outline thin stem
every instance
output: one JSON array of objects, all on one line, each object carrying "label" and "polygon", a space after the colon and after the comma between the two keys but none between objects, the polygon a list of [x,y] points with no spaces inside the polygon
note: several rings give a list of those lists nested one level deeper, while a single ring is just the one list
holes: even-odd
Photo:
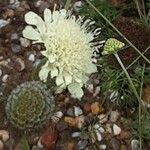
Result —
[{"label": "thin stem", "polygon": [[125,67],[117,53],[114,54],[117,60],[124,72],[127,77],[127,78],[132,89],[139,103],[141,103],[141,100],[135,87],[130,76]]},{"label": "thin stem", "polygon": [[[141,120],[142,110],[141,103],[139,103],[139,126],[140,130],[139,133],[140,131],[139,135],[140,145],[140,149],[142,149],[142,136],[141,133],[142,135],[141,127],[142,123],[141,125]],[[144,75],[145,65],[143,67],[141,78],[140,91],[140,99],[142,99],[142,95],[143,83],[143,79]]]},{"label": "thin stem", "polygon": [[142,56],[144,60],[145,59],[150,65],[150,60],[145,57],[140,51],[140,50],[133,45],[119,30],[104,16],[89,0],[86,0],[86,1],[99,15],[113,28],[126,42],[130,45],[131,45],[132,48],[138,52],[141,56],[141,58]]}]

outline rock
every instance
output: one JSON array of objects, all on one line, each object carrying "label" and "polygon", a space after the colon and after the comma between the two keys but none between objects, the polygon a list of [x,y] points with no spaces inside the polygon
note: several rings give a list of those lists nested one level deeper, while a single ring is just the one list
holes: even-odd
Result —
[{"label": "rock", "polygon": [[0,150],[3,150],[4,146],[3,142],[0,140]]},{"label": "rock", "polygon": [[110,140],[110,144],[112,148],[112,150],[120,150],[121,144],[121,142],[115,138],[113,138]]},{"label": "rock", "polygon": [[86,112],[90,112],[91,110],[91,104],[89,103],[85,103],[84,108],[85,113]]},{"label": "rock", "polygon": [[104,144],[102,144],[99,146],[100,150],[104,150],[108,147]]},{"label": "rock", "polygon": [[17,44],[12,43],[11,46],[11,48],[14,53],[18,53],[21,52],[21,46]]},{"label": "rock", "polygon": [[4,74],[6,75],[3,75],[2,80],[5,84],[6,83],[8,79],[9,75],[8,74]]},{"label": "rock", "polygon": [[0,68],[0,78],[2,75],[2,70]]},{"label": "rock", "polygon": [[74,106],[74,113],[76,117],[82,115],[83,113],[81,108],[76,106]]},{"label": "rock", "polygon": [[84,116],[78,116],[80,117],[76,117],[77,122],[77,126],[78,128],[82,128],[85,120]]},{"label": "rock", "polygon": [[36,2],[35,5],[37,7],[39,7],[39,11],[42,12],[47,8],[49,8],[50,4],[46,1],[42,1],[40,0]]},{"label": "rock", "polygon": [[65,130],[68,126],[66,122],[62,121],[61,120],[58,124],[57,122],[56,128],[57,130],[61,132],[61,131]]},{"label": "rock", "polygon": [[121,128],[115,124],[113,124],[113,131],[114,135],[119,135],[121,132]]},{"label": "rock", "polygon": [[105,129],[107,133],[111,134],[112,133],[111,124],[108,124],[107,122],[106,127]]},{"label": "rock", "polygon": [[5,12],[3,14],[3,18],[5,19],[9,18],[13,18],[14,16],[14,10],[10,9],[7,8]]},{"label": "rock", "polygon": [[21,45],[24,47],[29,47],[30,45],[30,41],[28,39],[24,38],[21,37],[20,40]]},{"label": "rock", "polygon": [[9,19],[7,20],[0,19],[0,28],[4,27],[5,26],[10,23],[10,20]]},{"label": "rock", "polygon": [[10,0],[11,7],[14,9],[18,8],[20,6],[20,2],[17,0]]},{"label": "rock", "polygon": [[1,138],[3,142],[6,142],[9,138],[9,132],[5,130],[0,130],[0,140]]},{"label": "rock", "polygon": [[110,116],[110,121],[112,122],[116,122],[118,119],[120,115],[120,114],[117,110],[115,111],[111,111]]},{"label": "rock", "polygon": [[100,92],[100,88],[101,87],[97,86],[93,95],[95,98]]},{"label": "rock", "polygon": [[16,62],[19,64],[18,71],[23,71],[25,68],[25,63],[22,59],[18,57],[17,59],[16,57]]},{"label": "rock", "polygon": [[97,117],[99,118],[99,122],[102,123],[102,124],[107,122],[108,120],[108,115],[106,114],[101,114]]},{"label": "rock", "polygon": [[18,38],[18,34],[16,33],[12,33],[10,39],[13,40],[17,40]]},{"label": "rock", "polygon": [[98,131],[94,132],[96,133],[97,139],[99,141],[103,140],[102,139],[102,136],[100,132]]},{"label": "rock", "polygon": [[29,61],[34,62],[35,60],[35,55],[34,54],[30,54],[28,58]]},{"label": "rock", "polygon": [[93,84],[89,84],[87,88],[87,90],[91,93],[93,93],[94,88]]},{"label": "rock", "polygon": [[82,1],[78,1],[74,3],[73,7],[76,12],[78,12],[81,8],[83,6],[83,2]]},{"label": "rock", "polygon": [[75,148],[75,150],[82,150],[86,148],[88,143],[88,141],[84,140],[82,140],[78,142]]},{"label": "rock", "polygon": [[134,138],[131,142],[131,149],[134,150],[138,150],[139,148],[139,141],[135,139]]},{"label": "rock", "polygon": [[95,102],[91,104],[91,108],[92,114],[97,115],[103,111],[103,107],[97,102]]},{"label": "rock", "polygon": [[55,113],[54,114],[51,119],[52,119],[53,122],[56,123],[63,117],[63,113],[60,111],[59,111]]},{"label": "rock", "polygon": [[58,136],[58,134],[56,130],[54,129],[49,129],[45,131],[41,137],[40,141],[41,139],[41,144],[44,145],[45,148],[50,149],[54,149],[55,147]]},{"label": "rock", "polygon": [[67,115],[74,117],[74,108],[72,107],[67,110]]},{"label": "rock", "polygon": [[72,132],[72,137],[75,138],[80,136],[81,134],[81,132],[74,132],[73,134]]}]

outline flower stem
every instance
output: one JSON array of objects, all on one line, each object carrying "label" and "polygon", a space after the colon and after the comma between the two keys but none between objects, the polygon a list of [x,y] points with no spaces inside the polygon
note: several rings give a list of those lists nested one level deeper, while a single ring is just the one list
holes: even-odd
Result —
[{"label": "flower stem", "polygon": [[119,30],[104,16],[89,0],[86,0],[86,2],[100,15],[113,29],[127,42],[136,52],[137,50],[137,54],[138,53],[142,56],[140,57],[144,57],[142,58],[146,60],[144,61],[147,61],[150,65],[150,60],[145,57],[138,48],[133,45]]},{"label": "flower stem", "polygon": [[126,76],[133,91],[139,103],[139,106],[141,104],[141,100],[135,87],[130,76],[125,67],[117,53],[114,54],[117,60],[124,72]]}]

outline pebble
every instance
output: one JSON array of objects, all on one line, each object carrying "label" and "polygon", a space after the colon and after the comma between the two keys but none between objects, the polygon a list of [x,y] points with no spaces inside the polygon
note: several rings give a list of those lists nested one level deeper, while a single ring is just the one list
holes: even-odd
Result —
[{"label": "pebble", "polygon": [[80,107],[74,106],[74,113],[76,117],[82,115],[83,113],[82,109]]},{"label": "pebble", "polygon": [[103,107],[99,104],[101,103],[95,102],[91,104],[91,110],[92,114],[97,115],[101,112],[103,111]]},{"label": "pebble", "polygon": [[111,101],[112,102],[116,101],[119,94],[119,92],[117,91],[112,91],[109,97]]},{"label": "pebble", "polygon": [[82,1],[79,1],[75,2],[73,6],[74,10],[78,12],[81,8],[83,5]]},{"label": "pebble", "polygon": [[81,134],[81,132],[74,132],[73,134],[72,132],[72,137],[75,138],[80,136]]},{"label": "pebble", "polygon": [[139,148],[139,141],[135,139],[134,138],[131,142],[131,149],[134,150],[138,150]]},{"label": "pebble", "polygon": [[7,20],[0,19],[0,28],[4,27],[5,26],[10,23],[10,20],[9,19]]},{"label": "pebble", "polygon": [[67,115],[74,117],[74,108],[72,107],[67,110]]},{"label": "pebble", "polygon": [[0,78],[2,75],[2,70],[0,68]]},{"label": "pebble", "polygon": [[2,80],[5,84],[7,81],[9,76],[10,75],[6,74],[2,77]]},{"label": "pebble", "polygon": [[108,120],[108,115],[106,114],[101,114],[97,117],[99,118],[99,122],[102,123],[102,124],[107,122]]},{"label": "pebble", "polygon": [[30,41],[28,39],[20,37],[20,42],[23,47],[29,47],[30,45]]},{"label": "pebble", "polygon": [[54,114],[51,119],[52,119],[53,122],[56,123],[63,117],[63,113],[60,111],[59,111],[55,113]]},{"label": "pebble", "polygon": [[108,124],[107,122],[106,127],[105,129],[107,133],[111,134],[112,133],[111,124]]},{"label": "pebble", "polygon": [[110,121],[112,122],[116,122],[118,119],[120,115],[120,114],[117,110],[115,111],[111,111],[110,116]]},{"label": "pebble", "polygon": [[121,132],[121,128],[115,124],[113,124],[113,131],[114,135],[119,135]]},{"label": "pebble", "polygon": [[21,71],[25,69],[25,64],[23,60],[22,59],[18,57],[17,59],[16,57],[16,60],[19,64],[20,68],[17,69],[20,71]]},{"label": "pebble", "polygon": [[0,139],[0,150],[3,150],[4,145],[2,141]]},{"label": "pebble", "polygon": [[35,60],[35,55],[34,54],[30,54],[28,58],[29,61],[34,62]]},{"label": "pebble", "polygon": [[104,150],[108,147],[104,144],[102,144],[99,146],[100,150]]},{"label": "pebble", "polygon": [[100,88],[101,87],[97,86],[93,95],[95,98],[100,92]]},{"label": "pebble", "polygon": [[21,46],[17,44],[12,43],[11,46],[11,48],[14,53],[18,53],[21,52]]},{"label": "pebble", "polygon": [[82,140],[78,142],[75,149],[78,150],[82,150],[86,148],[88,143],[88,141],[84,140]]},{"label": "pebble", "polygon": [[96,132],[97,140],[100,141],[102,140],[102,136],[100,132],[96,131],[95,134]]},{"label": "pebble", "polygon": [[14,9],[19,7],[20,6],[20,2],[17,0],[10,0],[10,5],[11,3],[12,8],[14,8]]},{"label": "pebble", "polygon": [[12,33],[10,39],[13,40],[17,40],[18,38],[18,34],[16,33]]},{"label": "pebble", "polygon": [[9,139],[9,132],[5,130],[0,130],[0,137],[4,143],[5,142]]},{"label": "pebble", "polygon": [[94,87],[94,85],[93,84],[89,84],[87,88],[87,90],[91,93],[93,93]]}]

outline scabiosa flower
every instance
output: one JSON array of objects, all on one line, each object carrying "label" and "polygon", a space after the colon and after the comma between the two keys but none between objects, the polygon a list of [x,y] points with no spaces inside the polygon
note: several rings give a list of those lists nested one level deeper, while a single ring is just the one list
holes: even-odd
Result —
[{"label": "scabiosa flower", "polygon": [[39,16],[33,12],[28,12],[25,16],[25,20],[29,25],[23,31],[23,37],[33,40],[33,43],[44,43],[45,50],[40,53],[47,58],[47,62],[43,65],[39,73],[39,78],[46,83],[49,73],[51,77],[56,79],[56,85],[58,86],[58,90],[60,93],[63,89],[68,88],[69,92],[71,93],[73,97],[80,98],[83,96],[83,92],[82,88],[83,86],[89,78],[89,75],[97,71],[96,65],[92,63],[92,56],[95,50],[96,52],[101,45],[103,41],[101,42],[93,42],[97,37],[100,33],[100,28],[95,29],[91,30],[91,26],[95,23],[89,19],[84,21],[83,22],[83,18],[79,16],[78,18],[71,14],[71,12],[68,12],[64,9],[58,11],[54,10],[52,13],[49,9],[45,9],[44,14],[44,20]]}]

